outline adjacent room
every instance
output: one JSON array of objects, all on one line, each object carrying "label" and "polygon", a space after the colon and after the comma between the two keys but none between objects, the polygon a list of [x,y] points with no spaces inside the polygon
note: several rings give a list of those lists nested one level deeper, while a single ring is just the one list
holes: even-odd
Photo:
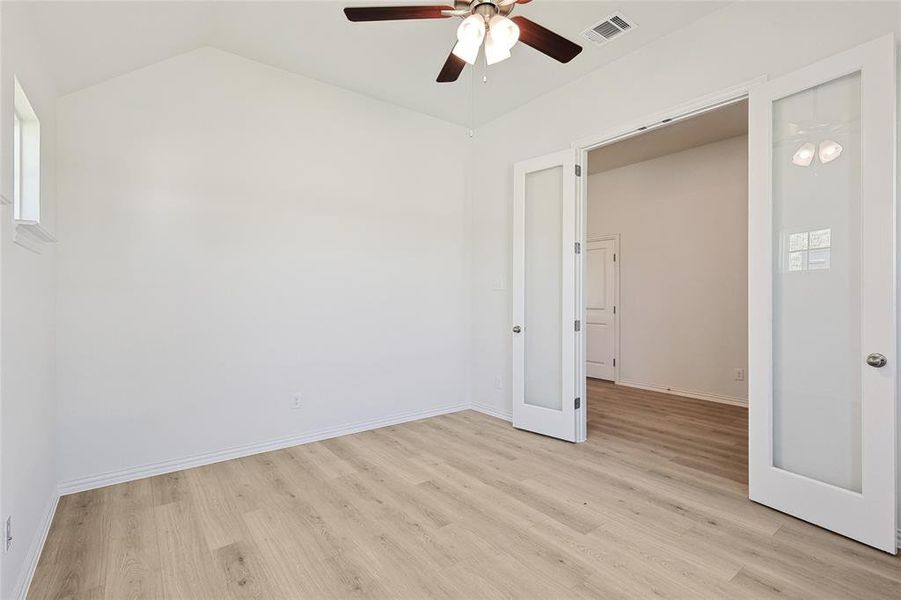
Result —
[{"label": "adjacent room", "polygon": [[0,0],[0,594],[2,600],[426,599],[901,598],[898,373],[898,66],[901,2],[835,1],[379,0]]},{"label": "adjacent room", "polygon": [[747,316],[748,100],[741,100],[664,123],[589,151],[587,171],[587,221],[585,245],[585,318],[588,430],[652,445],[662,452],[670,452],[676,461],[747,484]]}]

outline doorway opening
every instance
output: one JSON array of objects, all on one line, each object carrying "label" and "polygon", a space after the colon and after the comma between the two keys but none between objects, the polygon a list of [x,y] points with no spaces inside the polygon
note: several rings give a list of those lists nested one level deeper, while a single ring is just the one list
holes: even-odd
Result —
[{"label": "doorway opening", "polygon": [[585,365],[588,432],[652,446],[686,468],[747,484],[748,472],[747,439],[748,299],[748,100],[740,99],[590,150],[585,164],[587,193],[583,196],[586,234],[583,261]]}]

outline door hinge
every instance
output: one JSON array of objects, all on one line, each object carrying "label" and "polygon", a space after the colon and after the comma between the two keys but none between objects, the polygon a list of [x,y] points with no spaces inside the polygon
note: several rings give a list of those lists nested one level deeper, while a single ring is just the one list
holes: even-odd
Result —
[{"label": "door hinge", "polygon": [[580,320],[576,320],[574,324],[574,328],[576,332],[582,331],[581,330],[581,322]]},{"label": "door hinge", "polygon": [[613,314],[616,314],[616,306],[614,306],[613,309]]},{"label": "door hinge", "polygon": [[580,397],[576,397],[575,400],[574,405],[576,410],[580,409],[581,405],[581,399]]},{"label": "door hinge", "polygon": [[616,262],[617,258],[617,256],[615,252],[613,255],[613,261]]},{"label": "door hinge", "polygon": [[613,358],[613,365],[615,368],[616,364],[616,360],[617,359]]},{"label": "door hinge", "polygon": [[581,246],[580,242],[575,242],[575,252],[576,254],[580,254],[581,252]]},{"label": "door hinge", "polygon": [[580,177],[581,175],[581,165],[577,164],[575,166],[575,176]]}]

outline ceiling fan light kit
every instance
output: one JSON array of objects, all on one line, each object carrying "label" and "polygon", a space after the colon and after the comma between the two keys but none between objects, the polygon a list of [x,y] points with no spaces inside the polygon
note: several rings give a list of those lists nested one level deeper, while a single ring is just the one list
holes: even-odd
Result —
[{"label": "ceiling fan light kit", "polygon": [[460,42],[469,43],[480,45],[486,34],[486,24],[483,18],[477,15],[472,15],[463,20],[457,30],[457,37]]},{"label": "ceiling fan light kit", "polygon": [[510,49],[518,42],[520,33],[519,27],[510,19],[502,15],[495,15],[489,22],[489,30],[496,41],[504,45],[506,48]]},{"label": "ceiling fan light kit", "polygon": [[525,4],[532,0],[457,0],[453,6],[442,6],[350,7],[344,9],[347,18],[354,22],[447,18],[458,17],[464,19],[457,30],[457,41],[440,72],[437,81],[443,83],[456,81],[466,64],[474,65],[483,46],[487,65],[492,65],[511,57],[511,49],[519,41],[562,63],[567,63],[583,50],[580,46],[524,17],[507,18],[517,4]]},{"label": "ceiling fan light kit", "polygon": [[483,41],[486,35],[486,25],[484,19],[478,15],[472,15],[463,20],[457,30],[457,37],[458,41],[453,50],[452,53],[470,64],[474,64]]},{"label": "ceiling fan light kit", "polygon": [[480,44],[469,43],[467,42],[458,41],[455,45],[451,53],[469,64],[474,64],[477,58],[480,47]]},{"label": "ceiling fan light kit", "polygon": [[510,47],[503,43],[501,43],[490,31],[488,32],[485,44],[485,52],[486,62],[488,65],[492,65],[511,57]]}]

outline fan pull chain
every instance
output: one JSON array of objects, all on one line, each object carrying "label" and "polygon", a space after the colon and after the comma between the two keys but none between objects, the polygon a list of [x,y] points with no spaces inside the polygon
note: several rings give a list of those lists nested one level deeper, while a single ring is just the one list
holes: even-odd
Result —
[{"label": "fan pull chain", "polygon": [[475,78],[475,67],[473,64],[470,68],[470,138],[474,137],[475,127],[475,97],[476,93]]}]

